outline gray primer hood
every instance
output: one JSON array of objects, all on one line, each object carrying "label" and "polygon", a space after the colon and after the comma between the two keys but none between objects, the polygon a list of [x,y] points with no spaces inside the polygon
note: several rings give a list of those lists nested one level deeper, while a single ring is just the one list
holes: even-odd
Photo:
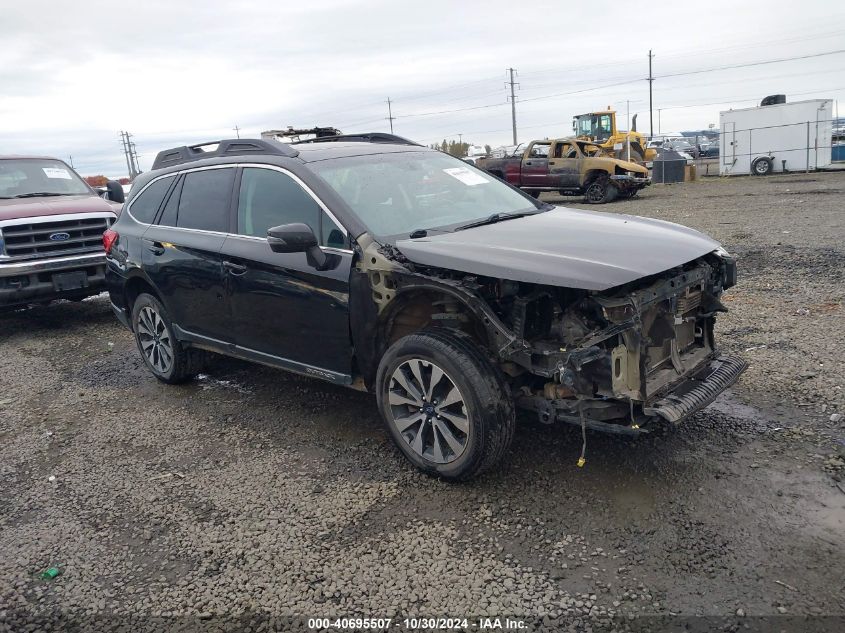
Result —
[{"label": "gray primer hood", "polygon": [[547,212],[456,232],[416,239],[397,240],[396,246],[404,256],[414,263],[514,281],[591,290],[603,290],[617,286],[685,264],[718,248],[720,244],[698,231],[660,220],[566,208],[557,208]]}]

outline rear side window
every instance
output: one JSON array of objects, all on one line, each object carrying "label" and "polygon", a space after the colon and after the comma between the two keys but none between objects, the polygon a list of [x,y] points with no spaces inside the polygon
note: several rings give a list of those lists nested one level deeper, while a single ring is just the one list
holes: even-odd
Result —
[{"label": "rear side window", "polygon": [[214,169],[185,173],[178,209],[177,226],[183,228],[221,232],[228,232],[228,213],[234,177],[234,168]]},{"label": "rear side window", "polygon": [[165,195],[174,179],[174,176],[168,176],[154,182],[145,189],[139,195],[132,203],[130,209],[132,216],[141,222],[148,224],[152,223]]}]

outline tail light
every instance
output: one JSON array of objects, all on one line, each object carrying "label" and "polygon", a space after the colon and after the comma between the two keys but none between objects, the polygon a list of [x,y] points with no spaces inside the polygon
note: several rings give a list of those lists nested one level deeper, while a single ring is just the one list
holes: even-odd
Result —
[{"label": "tail light", "polygon": [[112,248],[119,236],[117,232],[111,229],[107,229],[103,234],[103,244],[106,254],[110,254]]}]

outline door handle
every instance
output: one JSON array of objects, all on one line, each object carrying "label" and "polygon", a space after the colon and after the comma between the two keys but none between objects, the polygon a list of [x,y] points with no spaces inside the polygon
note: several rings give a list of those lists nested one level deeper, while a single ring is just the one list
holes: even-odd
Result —
[{"label": "door handle", "polygon": [[223,261],[223,267],[231,274],[237,276],[244,275],[247,271],[247,267],[243,265],[227,261]]},{"label": "door handle", "polygon": [[146,249],[155,255],[160,255],[164,254],[165,250],[164,246],[161,242],[149,240],[144,239],[144,242]]}]

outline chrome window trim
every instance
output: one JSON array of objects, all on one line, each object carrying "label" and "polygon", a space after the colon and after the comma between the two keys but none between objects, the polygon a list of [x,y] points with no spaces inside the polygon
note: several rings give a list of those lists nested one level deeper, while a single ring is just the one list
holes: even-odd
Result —
[{"label": "chrome window trim", "polygon": [[[348,240],[349,232],[343,224],[330,210],[327,206],[301,178],[289,170],[279,166],[260,163],[231,163],[229,164],[189,168],[166,174],[154,178],[149,182],[134,196],[132,201],[126,208],[126,213],[138,224],[149,227],[165,227],[169,229],[216,235],[222,235],[252,239],[263,240],[267,239],[255,236],[247,236],[236,233],[211,231],[158,224],[151,224],[140,221],[130,212],[137,198],[141,196],[146,189],[154,183],[164,178],[175,177],[192,172],[215,169],[236,168],[259,168],[277,171],[288,176],[304,189],[307,193],[339,228]],[[352,249],[339,249],[332,247],[319,246],[323,250],[332,250],[344,253],[352,253]]]},{"label": "chrome window trim", "polygon": [[[239,234],[228,233],[226,237],[262,242],[266,243],[266,238],[255,236],[251,236]],[[335,252],[341,254],[352,254],[355,252],[351,249],[343,249],[329,246],[317,245],[323,252]]]}]

